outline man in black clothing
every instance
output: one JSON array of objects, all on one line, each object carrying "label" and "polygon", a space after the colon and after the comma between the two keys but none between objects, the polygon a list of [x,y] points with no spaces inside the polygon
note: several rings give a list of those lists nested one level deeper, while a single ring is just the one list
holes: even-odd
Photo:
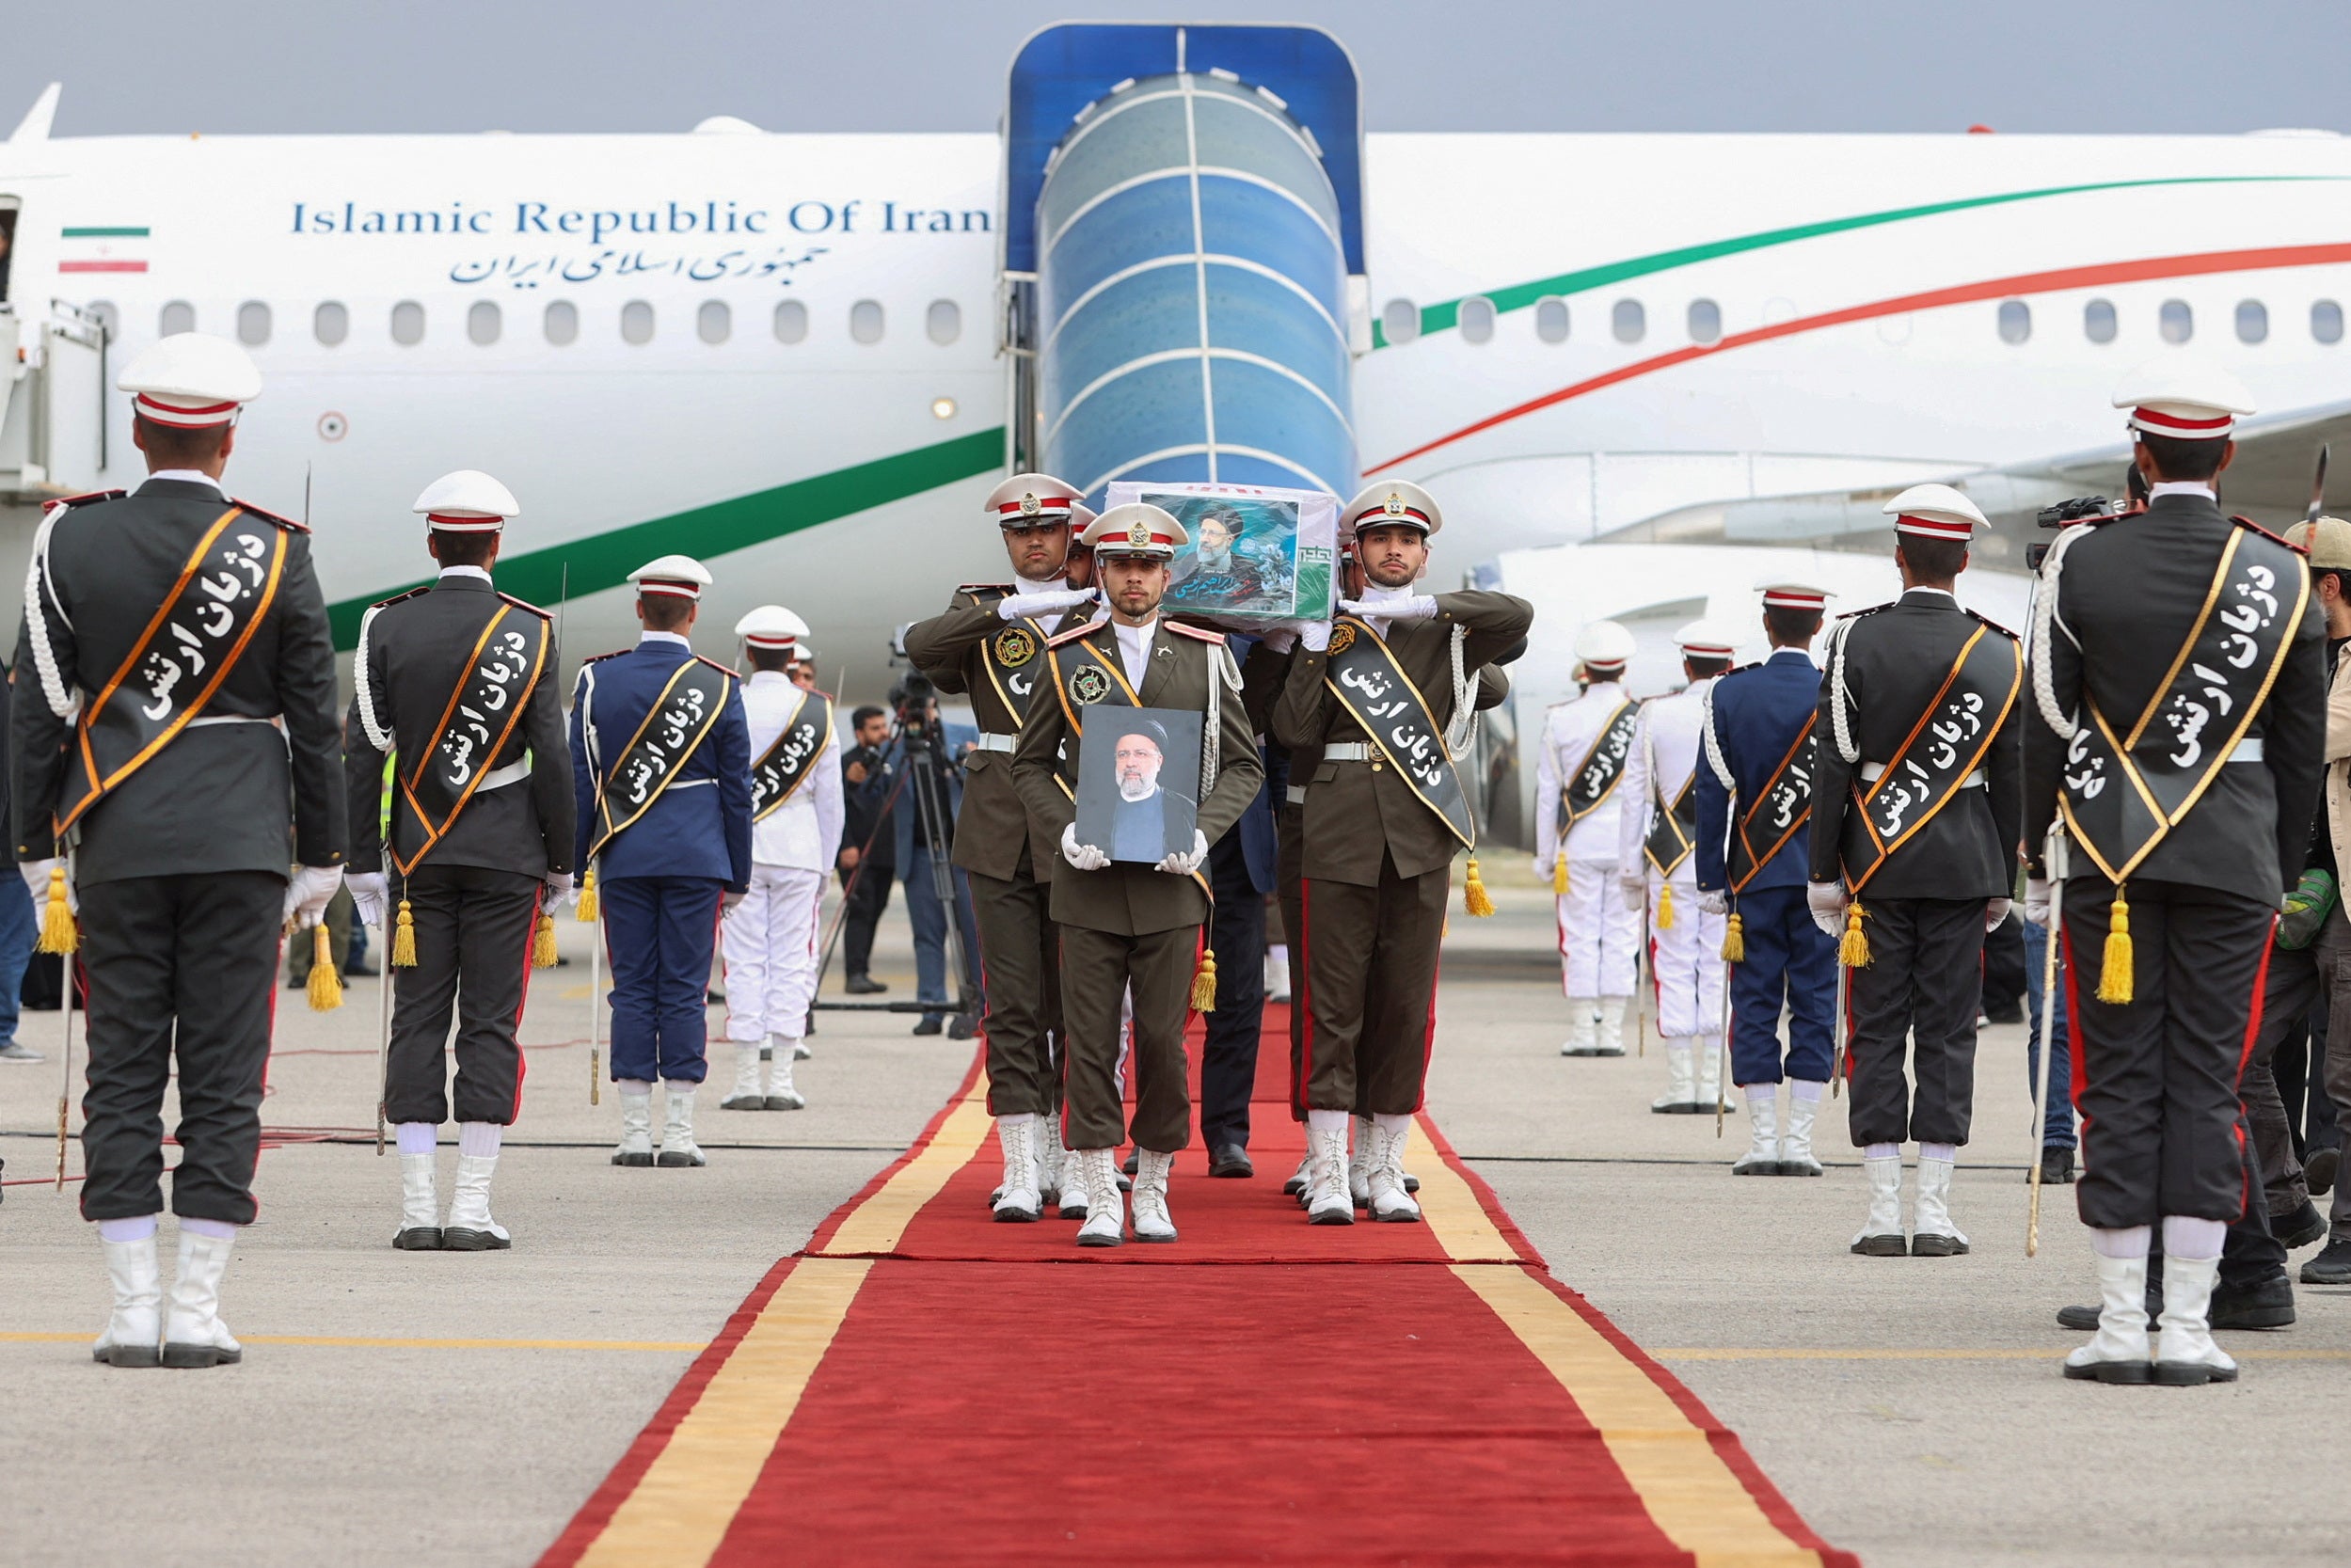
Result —
[{"label": "man in black clothing", "polygon": [[873,980],[868,974],[873,941],[896,878],[895,806],[889,802],[890,779],[881,751],[888,737],[889,721],[885,709],[865,705],[852,713],[852,745],[843,752],[845,826],[837,873],[846,892],[843,927],[845,988],[851,995],[885,992],[886,984]]}]

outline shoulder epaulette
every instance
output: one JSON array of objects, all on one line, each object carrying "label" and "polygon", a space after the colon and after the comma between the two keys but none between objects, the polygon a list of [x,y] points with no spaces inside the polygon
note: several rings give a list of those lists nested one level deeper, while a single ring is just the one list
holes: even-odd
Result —
[{"label": "shoulder epaulette", "polygon": [[743,678],[740,673],[733,668],[702,656],[695,655],[695,660],[720,672],[739,681]]},{"label": "shoulder epaulette", "polygon": [[1195,626],[1180,621],[1169,619],[1162,623],[1166,629],[1204,641],[1222,644],[1225,640],[1224,634],[1215,630]]},{"label": "shoulder epaulette", "polygon": [[1731,676],[1763,668],[1766,661],[1757,660],[1735,667],[1717,678],[1718,681],[1727,679]]},{"label": "shoulder epaulette", "polygon": [[2306,546],[2298,546],[2278,534],[2244,516],[2232,515],[2230,520],[2232,524],[2257,533],[2306,557],[2310,552]]},{"label": "shoulder epaulette", "polygon": [[377,611],[430,593],[434,585],[426,584],[415,587],[373,604],[370,608]]},{"label": "shoulder epaulette", "polygon": [[46,503],[47,510],[61,510],[121,499],[129,493],[125,490],[117,489],[82,494],[56,499]]},{"label": "shoulder epaulette", "polygon": [[1839,621],[1852,620],[1875,614],[1894,607],[1895,601],[1889,601],[1843,613],[1835,618]]},{"label": "shoulder epaulette", "polygon": [[283,529],[308,535],[311,531],[308,525],[287,518],[237,498],[230,498],[231,504],[246,513],[269,522]]},{"label": "shoulder epaulette", "polygon": [[1049,638],[1046,645],[1050,648],[1079,640],[1090,634],[1108,623],[1104,621],[1093,621],[1074,627]]},{"label": "shoulder epaulette", "polygon": [[500,592],[498,595],[506,605],[536,615],[543,619],[553,620],[552,613],[547,610],[510,594]]},{"label": "shoulder epaulette", "polygon": [[2019,634],[1976,610],[1962,607],[1963,613],[1991,630],[1998,633],[2013,641],[2021,641]]},{"label": "shoulder epaulette", "polygon": [[623,648],[597,655],[588,656],[582,659],[582,666],[605,661],[634,650],[627,648]]},{"label": "shoulder epaulette", "polygon": [[955,592],[961,594],[993,594],[1001,596],[1009,595],[1012,591],[1011,585],[988,583],[967,583],[960,585]]}]

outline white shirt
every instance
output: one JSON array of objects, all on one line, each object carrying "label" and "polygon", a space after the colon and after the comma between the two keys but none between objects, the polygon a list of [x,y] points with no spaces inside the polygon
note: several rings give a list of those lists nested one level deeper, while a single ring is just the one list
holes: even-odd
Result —
[{"label": "white shirt", "polygon": [[[1620,681],[1594,681],[1582,696],[1552,707],[1548,714],[1539,751],[1535,805],[1537,834],[1536,860],[1549,864],[1557,855],[1557,813],[1563,781],[1582,764],[1607,725],[1628,699]],[[1570,832],[1567,851],[1570,862],[1613,864],[1618,863],[1621,804],[1628,797],[1622,779],[1603,803],[1581,817]]]},{"label": "white shirt", "polygon": [[2186,482],[2164,482],[2153,483],[2149,492],[2150,502],[2168,495],[2184,495],[2198,496],[2207,499],[2216,500],[2216,492],[2210,483],[2190,481]]},{"label": "white shirt", "polygon": [[[1644,865],[1644,842],[1657,815],[1669,813],[1699,765],[1705,696],[1717,677],[1709,677],[1692,682],[1685,690],[1656,699],[1643,705],[1632,747],[1617,794],[1626,804],[1619,815],[1618,864],[1628,872]],[[1695,860],[1693,853],[1676,871],[1676,881],[1694,884]]]},{"label": "white shirt", "polygon": [[493,581],[491,574],[486,568],[471,565],[453,565],[442,567],[439,573],[440,578],[468,577],[477,578],[486,583]]},{"label": "white shirt", "polygon": [[1123,669],[1138,698],[1148,671],[1156,625],[1155,618],[1140,626],[1131,626],[1114,620],[1113,624]]},{"label": "white shirt", "polygon": [[[839,714],[836,709],[834,729],[819,755],[808,765],[813,769],[785,803],[754,825],[754,862],[825,873],[832,871],[844,827],[843,785],[840,759]],[[803,700],[821,700],[792,684],[784,672],[754,671],[741,688],[755,767],[800,710]]]},{"label": "white shirt", "polygon": [[1028,579],[1016,575],[1016,594],[1030,594],[1068,591],[1069,584],[1066,576],[1046,579]]},{"label": "white shirt", "polygon": [[226,492],[218,479],[199,470],[174,468],[154,470],[148,477],[154,480],[165,480],[200,484],[213,488],[225,496]]},{"label": "white shirt", "polygon": [[1946,598],[1956,608],[1959,603],[1955,594],[1947,590],[1925,585],[1918,585],[1904,590],[1904,596],[1913,594],[1932,594]]},{"label": "white shirt", "polygon": [[691,649],[691,639],[683,634],[659,630],[646,629],[642,631],[638,646],[642,647],[655,642],[667,642]]}]

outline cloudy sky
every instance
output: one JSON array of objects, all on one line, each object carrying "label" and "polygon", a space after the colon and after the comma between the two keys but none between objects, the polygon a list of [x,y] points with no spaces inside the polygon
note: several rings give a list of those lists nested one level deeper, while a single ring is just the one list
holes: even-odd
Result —
[{"label": "cloudy sky", "polygon": [[[2343,0],[1288,0],[1280,6],[1202,8],[1200,19],[1308,21],[1336,31],[1359,62],[1371,130],[1958,131],[1978,122],[2009,132],[2231,133],[2278,125],[2351,130],[2351,5]],[[14,122],[48,80],[66,82],[58,135],[147,132],[672,131],[723,111],[780,131],[989,130],[996,123],[1005,64],[1024,34],[1064,16],[1166,19],[1181,7],[1093,0],[1065,7],[1047,0],[425,0],[339,6],[268,0],[194,8],[180,0],[110,0],[106,5],[27,4],[11,19],[0,62],[0,130]]]}]

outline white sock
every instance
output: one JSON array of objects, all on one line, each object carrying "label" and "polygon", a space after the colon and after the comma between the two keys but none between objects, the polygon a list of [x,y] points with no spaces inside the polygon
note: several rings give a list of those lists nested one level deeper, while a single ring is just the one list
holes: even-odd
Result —
[{"label": "white sock", "polygon": [[653,1085],[649,1081],[625,1080],[615,1080],[615,1086],[618,1093],[625,1098],[645,1099],[650,1097]]},{"label": "white sock", "polygon": [[2167,1214],[2162,1221],[2164,1249],[2167,1257],[2191,1261],[2216,1259],[2222,1255],[2227,1227],[2224,1221]]},{"label": "white sock", "polygon": [[663,1080],[663,1085],[670,1094],[691,1096],[696,1093],[700,1083],[681,1080]]},{"label": "white sock", "polygon": [[1888,1159],[1900,1159],[1901,1146],[1898,1143],[1878,1143],[1866,1146],[1864,1152],[1865,1160]]},{"label": "white sock", "polygon": [[485,1122],[466,1122],[460,1124],[459,1152],[462,1157],[495,1157],[500,1153],[502,1138],[502,1125]]},{"label": "white sock", "polygon": [[1789,1091],[1791,1101],[1817,1102],[1821,1100],[1827,1086],[1826,1083],[1803,1080],[1790,1080]]},{"label": "white sock", "polygon": [[1025,1126],[1034,1123],[1038,1118],[1034,1113],[1016,1113],[1004,1116],[997,1118],[1000,1125],[1009,1126]]},{"label": "white sock", "polygon": [[1413,1118],[1409,1114],[1375,1114],[1369,1119],[1383,1132],[1393,1134],[1408,1132]]},{"label": "white sock", "polygon": [[1310,1109],[1308,1113],[1308,1124],[1311,1131],[1318,1132],[1338,1132],[1343,1134],[1348,1132],[1351,1117],[1349,1113],[1342,1110]]},{"label": "white sock", "polygon": [[2150,1226],[2141,1225],[2121,1228],[2090,1228],[2090,1241],[2093,1250],[2101,1257],[2112,1259],[2144,1259],[2149,1255],[2152,1234]]},{"label": "white sock", "polygon": [[1946,1143],[1922,1143],[1917,1147],[1920,1160],[1934,1159],[1956,1164],[1957,1146]]},{"label": "white sock", "polygon": [[180,1220],[180,1228],[183,1232],[222,1240],[234,1240],[239,1227],[228,1222],[198,1217],[183,1216]]},{"label": "white sock", "polygon": [[1771,1103],[1776,1100],[1777,1084],[1761,1084],[1741,1086],[1742,1091],[1750,1103]]},{"label": "white sock", "polygon": [[437,1124],[418,1121],[397,1123],[398,1150],[402,1155],[433,1154],[437,1148]]},{"label": "white sock", "polygon": [[112,1243],[135,1242],[153,1237],[157,1231],[158,1215],[150,1214],[126,1218],[102,1220],[95,1223],[102,1242]]},{"label": "white sock", "polygon": [[1289,947],[1286,943],[1276,943],[1269,946],[1267,950],[1268,961],[1287,971]]}]

